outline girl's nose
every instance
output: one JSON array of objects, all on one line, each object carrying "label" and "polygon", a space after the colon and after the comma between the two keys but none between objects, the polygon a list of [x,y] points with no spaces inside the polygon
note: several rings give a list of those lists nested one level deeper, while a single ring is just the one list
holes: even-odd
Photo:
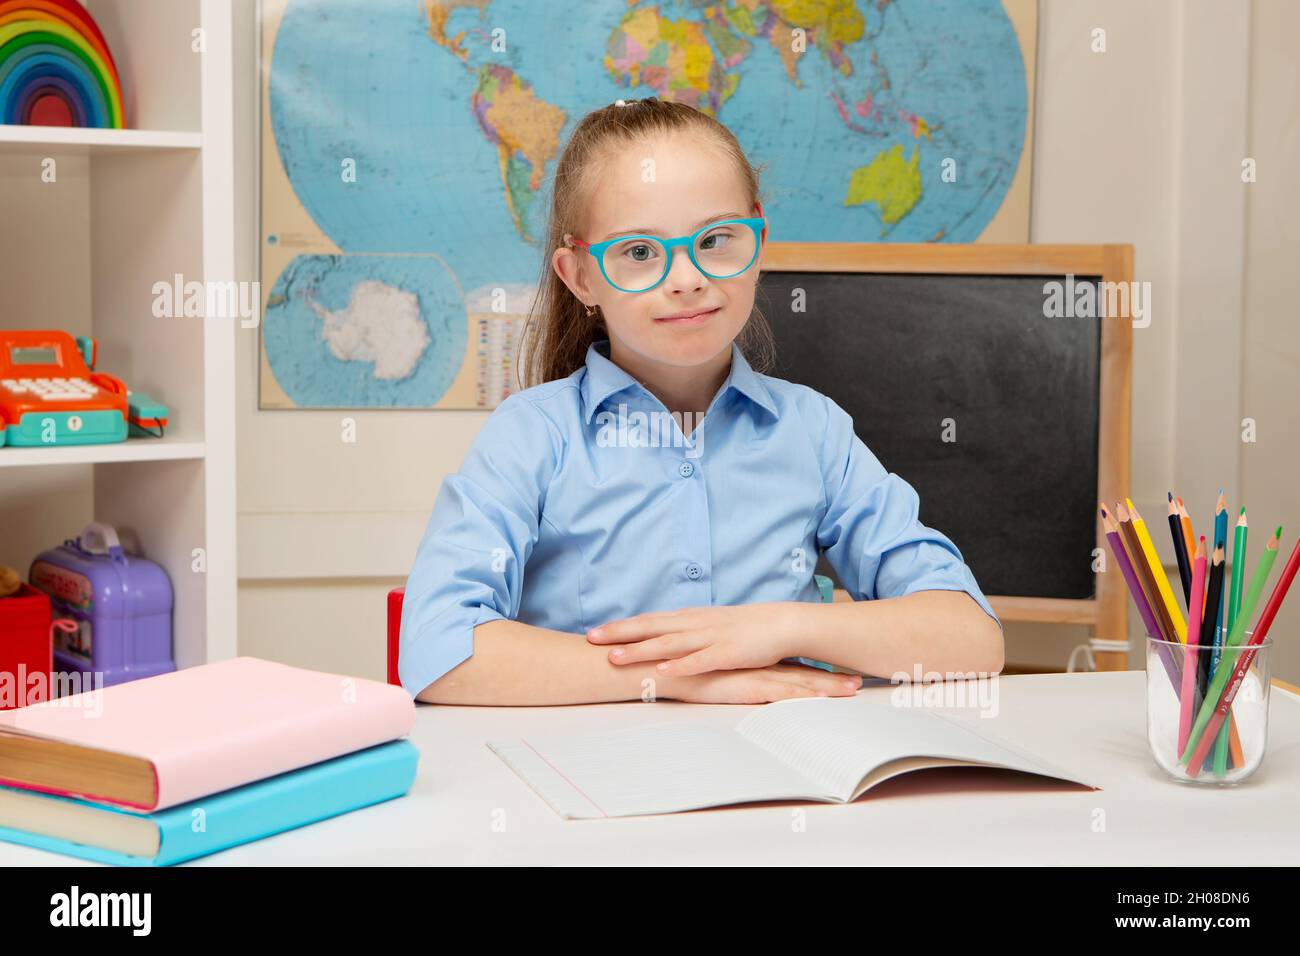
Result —
[{"label": "girl's nose", "polygon": [[664,281],[667,291],[680,291],[685,292],[697,290],[707,283],[707,277],[697,268],[684,248],[679,247],[671,250],[671,256],[669,272]]}]

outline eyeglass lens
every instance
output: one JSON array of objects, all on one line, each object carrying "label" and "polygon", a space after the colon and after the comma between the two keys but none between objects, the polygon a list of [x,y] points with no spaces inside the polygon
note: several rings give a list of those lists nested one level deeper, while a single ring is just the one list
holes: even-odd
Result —
[{"label": "eyeglass lens", "polygon": [[[613,284],[626,291],[640,291],[655,285],[668,271],[670,261],[666,247],[659,240],[638,235],[612,244],[604,251],[603,270]],[[755,258],[757,238],[753,229],[742,223],[719,224],[696,237],[693,248],[695,262],[703,273],[711,278],[727,278],[743,272]]]}]

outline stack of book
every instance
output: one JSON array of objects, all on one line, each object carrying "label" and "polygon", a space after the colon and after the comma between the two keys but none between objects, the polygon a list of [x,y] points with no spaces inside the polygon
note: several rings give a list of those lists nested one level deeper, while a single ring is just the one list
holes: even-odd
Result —
[{"label": "stack of book", "polygon": [[0,714],[0,839],[118,865],[171,865],[406,794],[413,782],[419,753],[407,738],[415,719],[415,702],[402,688],[369,680],[301,669],[252,657],[240,657],[34,704]]}]

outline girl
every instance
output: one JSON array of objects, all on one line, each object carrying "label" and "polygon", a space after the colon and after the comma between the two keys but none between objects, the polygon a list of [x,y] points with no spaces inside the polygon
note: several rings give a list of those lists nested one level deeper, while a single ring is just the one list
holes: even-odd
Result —
[{"label": "girl", "polygon": [[[1003,667],[1002,627],[952,541],[918,521],[919,499],[910,484],[886,470],[854,433],[851,418],[835,402],[810,388],[762,374],[772,363],[773,335],[753,303],[767,234],[755,172],[729,129],[694,108],[653,98],[610,105],[582,119],[556,166],[544,269],[526,354],[527,388],[512,394],[490,414],[459,471],[445,479],[406,586],[401,626],[399,678],[423,702],[546,705],[664,697],[697,702],[762,703],[790,697],[854,694],[862,678],[783,662],[802,655],[871,675],[912,677],[915,670],[991,674]],[[812,572],[823,552],[854,601],[820,603]]]}]

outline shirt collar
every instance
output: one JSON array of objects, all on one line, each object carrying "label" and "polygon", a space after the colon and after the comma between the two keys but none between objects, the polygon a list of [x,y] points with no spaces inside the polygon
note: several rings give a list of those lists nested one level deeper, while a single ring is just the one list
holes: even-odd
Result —
[{"label": "shirt collar", "polygon": [[[608,357],[609,339],[605,338],[592,343],[586,352],[586,372],[582,384],[583,412],[585,422],[589,425],[596,411],[605,400],[615,394],[640,384],[634,377],[617,365]],[[733,341],[730,371],[719,392],[720,397],[730,389],[734,389],[768,412],[775,418],[779,417],[776,405],[769,390],[744,357],[738,345]]]}]

